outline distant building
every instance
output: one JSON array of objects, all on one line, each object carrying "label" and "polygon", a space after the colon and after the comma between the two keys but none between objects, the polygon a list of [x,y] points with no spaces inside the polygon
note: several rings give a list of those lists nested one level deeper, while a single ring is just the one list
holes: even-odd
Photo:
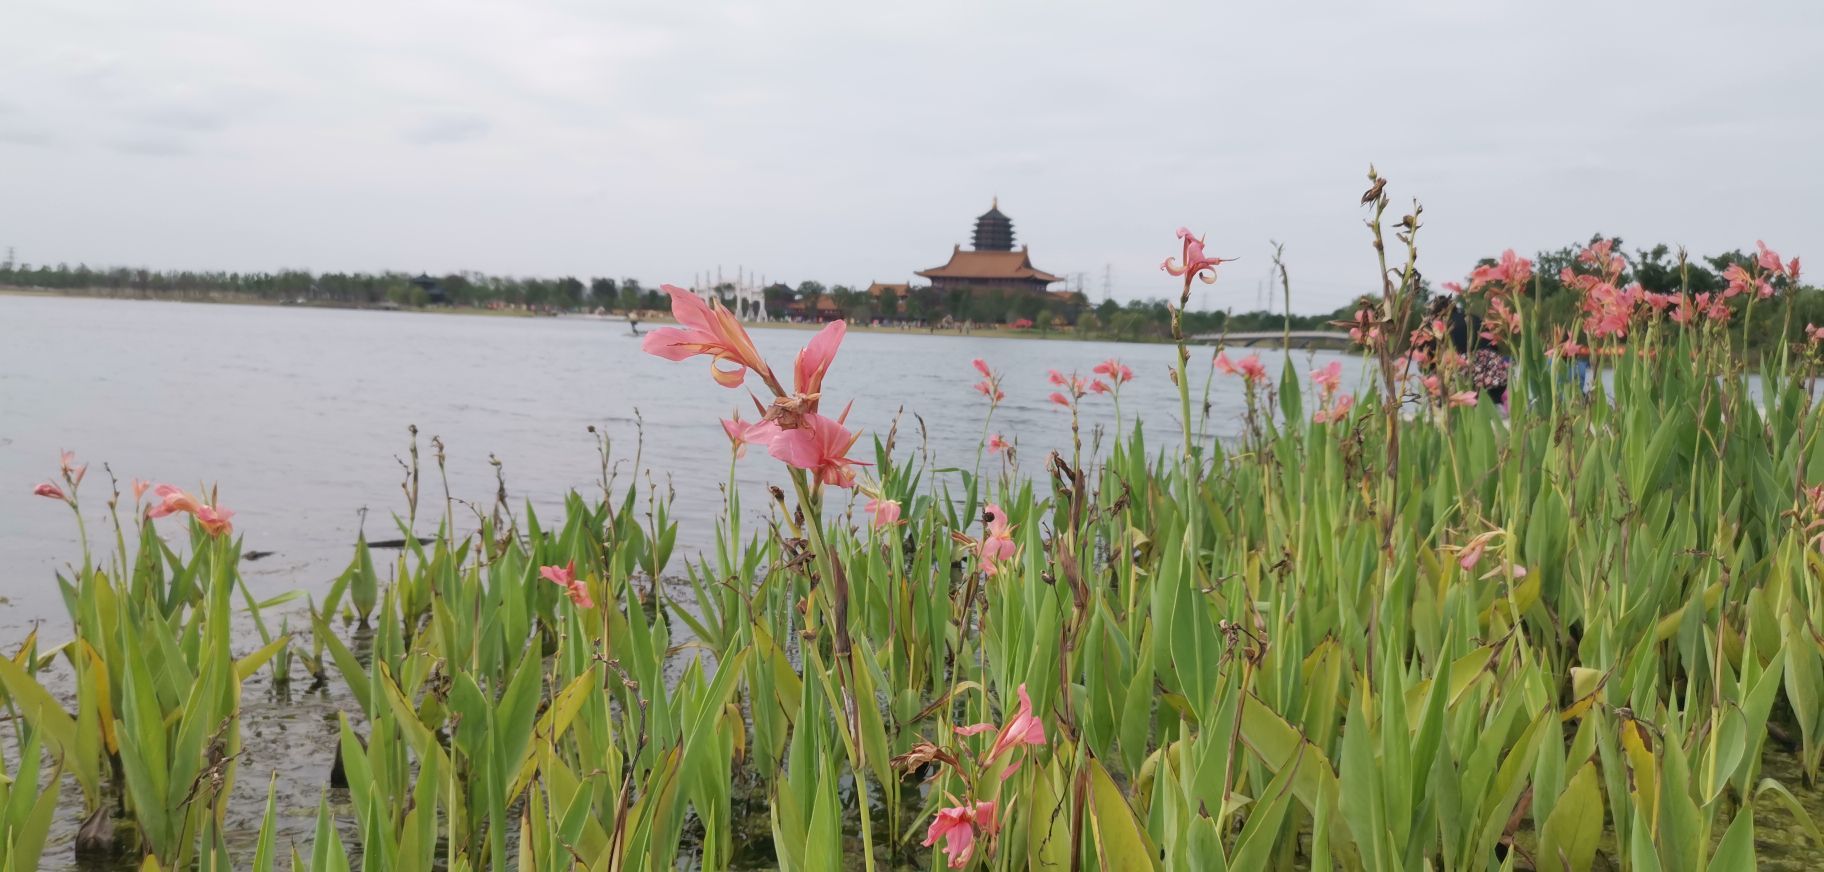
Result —
[{"label": "distant building", "polygon": [[930,280],[932,289],[947,292],[951,289],[1021,291],[1037,294],[1046,292],[1049,285],[1062,279],[1032,265],[1027,247],[1013,248],[1014,234],[1011,219],[999,210],[997,197],[989,211],[977,217],[973,238],[973,249],[965,251],[957,244],[947,264],[914,273]]},{"label": "distant building", "polygon": [[423,292],[428,303],[435,305],[448,305],[450,301],[447,293],[436,279],[426,274],[421,273],[418,277],[411,279],[411,283]]},{"label": "distant building", "polygon": [[689,290],[705,303],[720,302],[736,315],[738,319],[748,322],[763,322],[773,320],[766,309],[764,277],[745,272],[744,268],[738,269],[735,281],[724,281],[721,267],[716,268],[713,280],[707,271],[694,279]]},{"label": "distant building", "polygon": [[911,296],[911,287],[909,283],[882,283],[875,281],[870,284],[865,291],[872,297],[878,298],[885,294],[890,293],[902,301]]},{"label": "distant building", "polygon": [[819,294],[813,302],[801,297],[788,304],[787,312],[790,317],[800,320],[826,322],[842,319],[845,315],[835,301],[828,294]]}]

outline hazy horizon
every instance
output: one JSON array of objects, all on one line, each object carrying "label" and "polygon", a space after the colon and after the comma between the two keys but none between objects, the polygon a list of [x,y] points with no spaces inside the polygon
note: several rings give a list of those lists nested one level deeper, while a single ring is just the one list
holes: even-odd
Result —
[{"label": "hazy horizon", "polygon": [[1296,311],[1328,311],[1374,285],[1376,267],[1357,201],[1371,160],[1392,180],[1393,216],[1422,199],[1421,268],[1438,282],[1503,249],[1549,250],[1603,231],[1636,246],[1666,241],[1706,254],[1767,242],[1787,255],[1822,256],[1824,178],[1808,152],[1822,127],[1824,6],[1791,2],[1722,7],[1692,3],[1319,4],[1226,12],[1162,4],[926,4],[899,6],[456,3],[272,7],[201,3],[178,9],[112,1],[12,7],[0,32],[0,251],[14,246],[21,261],[207,270],[417,271],[630,277],[652,284],[741,267],[775,280],[863,286],[941,264],[996,195],[1040,269],[1084,276],[1083,290],[1099,301],[1106,269],[1118,299],[1166,296],[1173,281],[1158,270],[1180,224],[1206,234],[1213,253],[1240,257],[1196,306],[1259,309],[1273,238],[1286,243]]}]

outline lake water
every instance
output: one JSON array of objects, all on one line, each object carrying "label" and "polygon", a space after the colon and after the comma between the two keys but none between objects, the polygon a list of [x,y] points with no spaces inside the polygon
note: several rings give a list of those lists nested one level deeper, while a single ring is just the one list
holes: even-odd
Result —
[{"label": "lake water", "polygon": [[[52,573],[80,556],[73,519],[63,505],[30,494],[33,484],[56,476],[60,448],[92,464],[81,494],[90,534],[112,535],[105,510],[108,462],[125,490],[132,476],[191,487],[214,483],[248,549],[276,552],[243,568],[260,596],[295,589],[321,593],[346,564],[365,509],[370,537],[395,538],[392,514],[406,510],[400,486],[410,424],[420,428],[422,515],[439,516],[441,495],[428,439],[443,437],[453,495],[489,507],[496,488],[490,453],[502,461],[511,502],[555,510],[566,491],[598,492],[599,462],[590,424],[609,435],[627,483],[643,419],[643,464],[660,484],[675,487],[681,553],[710,541],[728,468],[728,443],[716,421],[738,407],[754,418],[747,392],[716,386],[702,357],[677,364],[642,353],[625,322],[574,318],[521,318],[0,295],[0,597],[0,644],[14,644],[36,619],[60,628],[65,618]],[[1047,369],[1088,371],[1107,357],[1120,357],[1137,375],[1123,391],[1123,415],[1144,417],[1157,445],[1177,438],[1179,400],[1166,374],[1175,354],[1171,346],[855,331],[846,340],[824,387],[826,412],[853,398],[850,422],[865,431],[855,456],[872,459],[871,436],[883,435],[903,408],[897,444],[901,456],[920,447],[919,414],[938,465],[972,466],[980,443],[985,399],[973,390],[975,356],[1004,372],[1005,399],[992,428],[1018,442],[1025,469],[1036,472],[1050,449],[1069,449],[1068,413],[1048,400]],[[737,466],[746,508],[755,520],[767,513],[760,487],[787,483],[782,464],[755,450]],[[805,329],[754,327],[751,335],[776,370],[789,374],[794,353],[813,335]],[[1211,434],[1237,433],[1245,407],[1239,379],[1219,378],[1212,395]],[[1085,427],[1114,422],[1107,397],[1085,399]],[[1296,352],[1300,364],[1327,364],[1335,354]],[[1262,351],[1277,374],[1277,352]],[[1351,381],[1360,368],[1343,357]],[[1206,352],[1192,366],[1208,368]]]}]

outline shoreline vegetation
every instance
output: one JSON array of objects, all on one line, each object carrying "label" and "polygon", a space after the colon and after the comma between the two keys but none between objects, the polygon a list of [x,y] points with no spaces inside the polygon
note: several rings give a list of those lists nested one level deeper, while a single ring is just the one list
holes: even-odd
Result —
[{"label": "shoreline vegetation", "polygon": [[[1112,441],[1083,440],[1081,410],[1120,401],[1134,371],[1114,358],[1085,373],[1050,370],[1050,402],[1073,423],[1071,441],[1027,458],[995,427],[1007,379],[985,358],[957,376],[958,402],[930,422],[983,434],[974,458],[938,458],[848,426],[849,396],[824,395],[848,325],[822,324],[792,360],[766,360],[734,315],[679,288],[666,292],[675,323],[647,332],[642,349],[700,374],[696,390],[756,395],[754,419],[703,420],[730,440],[702,464],[762,466],[775,483],[758,524],[729,485],[710,550],[677,560],[668,492],[623,471],[600,432],[600,492],[572,493],[556,515],[452,499],[441,441],[412,435],[396,522],[407,547],[379,558],[363,538],[332,587],[256,602],[241,576],[230,481],[204,491],[107,478],[67,451],[35,489],[46,511],[71,510],[84,551],[58,578],[70,622],[38,629],[0,659],[5,725],[0,838],[12,869],[37,867],[54,819],[75,828],[75,851],[144,869],[322,870],[917,869],[1717,870],[1810,868],[1824,843],[1824,415],[1812,389],[1824,367],[1824,329],[1804,320],[1799,264],[1762,246],[1716,290],[1698,290],[1688,268],[1668,291],[1625,280],[1640,268],[1607,239],[1579,248],[1561,274],[1563,299],[1541,293],[1543,264],[1511,253],[1473,267],[1455,296],[1483,317],[1477,352],[1460,353],[1418,279],[1419,209],[1393,220],[1386,180],[1371,169],[1364,204],[1382,288],[1348,314],[1368,369],[1351,385],[1340,369],[1189,348],[1187,302],[1223,265],[1186,229],[1163,267],[1184,284],[1168,310],[1178,415],[1116,425]],[[337,690],[332,753],[307,772],[305,821],[277,801],[281,774],[242,765],[251,677]],[[1247,394],[1239,438],[1213,436],[1207,396],[1218,379]],[[1744,352],[1758,315],[1801,339],[1766,346],[1758,402]],[[230,807],[237,780],[264,787],[263,813]],[[1574,374],[1585,358],[1612,366],[1613,382]],[[111,509],[109,530],[82,526],[95,500]],[[1482,349],[1516,364],[1491,383]]]},{"label": "shoreline vegetation", "polygon": [[[316,273],[306,270],[248,273],[0,263],[0,293],[45,292],[70,295],[251,304],[257,303],[496,314],[615,313],[659,322],[669,307],[664,291],[633,278],[523,277],[461,272],[435,276],[400,273]],[[1347,329],[1364,300],[1380,295],[1370,282],[1364,285],[1364,296],[1332,312],[1285,315],[1291,299],[1289,279],[1281,281],[1287,304],[1278,311],[1197,311],[1160,299],[1093,302],[1081,294],[918,288],[877,293],[808,280],[793,286],[777,282],[757,291],[774,324],[802,322],[814,324],[840,317],[853,327],[908,332],[963,332],[1116,341],[1173,341],[1175,323],[1188,335]],[[1699,258],[1678,247],[1657,244],[1631,251],[1614,280],[1617,287],[1639,286],[1643,293],[1723,294],[1730,286],[1730,273],[1753,265],[1756,253],[1739,249]],[[1534,317],[1549,335],[1566,331],[1580,316],[1583,297],[1566,276],[1575,272],[1581,251],[1604,241],[1619,254],[1627,251],[1621,240],[1595,235],[1588,241],[1533,255]],[[1765,350],[1802,339],[1794,324],[1774,319],[1763,306],[1738,333],[1740,348],[1757,356]],[[1462,296],[1460,281],[1433,281],[1417,271],[1410,279],[1417,302],[1403,329],[1414,329],[1428,299],[1459,298],[1474,319],[1494,316],[1480,298]],[[1794,279],[1791,288],[1796,324],[1824,323],[1824,291]],[[735,285],[723,283],[713,290],[727,306],[737,307]],[[1474,268],[1494,267],[1500,256],[1481,259]],[[821,318],[781,317],[794,313],[822,312]]]}]

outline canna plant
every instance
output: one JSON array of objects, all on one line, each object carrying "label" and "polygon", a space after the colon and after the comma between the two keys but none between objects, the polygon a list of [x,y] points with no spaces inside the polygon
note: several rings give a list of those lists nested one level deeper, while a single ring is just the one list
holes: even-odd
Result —
[{"label": "canna plant", "polygon": [[[10,869],[37,864],[58,781],[75,782],[90,820],[124,820],[143,868],[609,870],[672,868],[1694,870],[1753,868],[1770,845],[1824,846],[1809,810],[1824,751],[1824,423],[1813,387],[1824,366],[1824,331],[1787,319],[1787,346],[1745,356],[1752,308],[1793,310],[1799,267],[1768,250],[1718,294],[1641,292],[1614,246],[1595,242],[1563,278],[1582,316],[1569,333],[1541,336],[1535,265],[1512,253],[1474,268],[1446,301],[1476,317],[1477,353],[1458,354],[1417,277],[1419,207],[1386,228],[1387,179],[1373,172],[1364,201],[1384,280],[1351,322],[1364,373],[1229,355],[1202,358],[1178,335],[1178,419],[1159,445],[1133,411],[1085,401],[1133,378],[1118,360],[1050,380],[1079,437],[1022,466],[994,414],[1019,377],[974,361],[987,407],[974,466],[951,468],[884,433],[866,452],[824,384],[847,330],[840,322],[815,333],[784,379],[726,310],[669,287],[678,326],[649,333],[645,349],[673,361],[707,355],[719,387],[758,386],[754,417],[730,416],[724,511],[701,553],[683,552],[667,492],[614,481],[603,435],[600,498],[569,494],[556,514],[505,503],[460,522],[449,497],[434,523],[419,514],[414,440],[396,558],[358,537],[348,568],[307,612],[307,644],[246,590],[227,513],[175,489],[153,492],[153,512],[189,515],[187,547],[169,546],[139,507],[101,565],[88,555],[63,585],[72,638],[50,647],[34,634],[0,663],[13,743],[0,819]],[[259,833],[232,839],[223,805],[237,772],[241,683],[264,667],[289,676],[292,655],[343,707],[333,726],[342,793],[324,795],[311,831],[285,844],[272,787]],[[1193,379],[1243,392],[1247,410],[1228,439],[1191,398]],[[1214,281],[1221,263],[1186,229],[1166,270],[1184,282]],[[755,503],[735,486],[737,465],[780,461],[782,483]],[[73,507],[85,468],[69,457],[37,491]],[[1116,416],[1114,441],[1083,443],[1107,412]]]}]

